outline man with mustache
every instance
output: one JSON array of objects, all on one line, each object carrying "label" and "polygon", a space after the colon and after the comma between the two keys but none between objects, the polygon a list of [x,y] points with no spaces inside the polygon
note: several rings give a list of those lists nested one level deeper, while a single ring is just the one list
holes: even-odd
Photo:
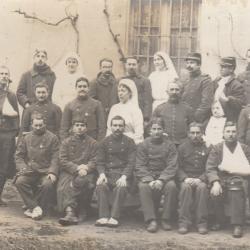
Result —
[{"label": "man with mustache", "polygon": [[72,122],[75,117],[81,116],[85,118],[87,125],[87,134],[96,140],[99,141],[105,137],[106,127],[105,117],[102,105],[98,100],[95,100],[89,96],[89,80],[85,77],[81,77],[76,80],[75,86],[77,97],[66,105],[63,112],[61,124],[60,135],[61,140],[65,139],[70,135],[70,131],[72,127]]},{"label": "man with mustache", "polygon": [[184,91],[182,96],[182,100],[188,104],[193,108],[195,121],[199,122],[203,122],[209,117],[210,113],[211,106],[213,101],[213,87],[212,83],[211,78],[208,74],[203,74],[200,69],[201,65],[201,53],[189,53],[185,59],[186,63],[186,68],[189,72],[189,79],[185,82],[184,87]]},{"label": "man with mustache", "polygon": [[113,73],[112,74],[113,62],[111,59],[107,58],[102,58],[104,59],[100,60],[99,67],[100,65],[100,71],[95,79],[91,82],[90,83],[90,87],[89,96],[101,102],[105,112],[106,121],[108,116],[110,109],[114,104],[118,103],[117,92],[117,82]]},{"label": "man with mustache", "polygon": [[111,120],[111,128],[112,134],[106,137],[100,144],[97,153],[97,169],[99,173],[99,177],[97,181],[96,193],[98,202],[99,218],[94,225],[99,226],[115,227],[119,226],[120,213],[123,204],[125,200],[131,184],[133,175],[133,170],[135,166],[136,149],[134,141],[124,134],[125,124],[125,120],[120,116],[114,116]]},{"label": "man with mustache", "polygon": [[163,119],[159,117],[154,117],[150,123],[150,136],[143,141],[137,148],[136,165],[136,175],[139,181],[139,193],[147,231],[154,234],[158,229],[157,216],[157,212],[161,201],[161,197],[164,196],[163,203],[163,210],[161,216],[161,223],[162,229],[167,231],[172,229],[172,219],[177,206],[177,188],[174,180],[178,167],[177,151],[175,146],[164,134],[164,123]]},{"label": "man with mustache", "polygon": [[198,123],[194,122],[189,125],[188,139],[184,143],[179,146],[178,151],[178,156],[179,168],[177,174],[178,179],[180,183],[179,204],[179,234],[186,234],[192,224],[192,208],[194,209],[194,213],[195,221],[199,234],[207,234],[208,230],[207,228],[208,212],[208,191],[206,177],[205,173],[206,167],[206,161],[209,153],[209,149],[206,145],[202,138],[202,125]]},{"label": "man with mustache", "polygon": [[32,103],[36,102],[35,91],[35,85],[38,83],[43,82],[48,85],[48,91],[49,89],[48,98],[50,101],[51,99],[54,83],[56,78],[55,74],[51,69],[46,63],[48,58],[47,53],[47,51],[43,49],[36,49],[34,53],[33,60],[34,61],[33,68],[22,75],[21,79],[17,88],[17,89],[16,93],[19,104],[24,108],[25,108],[29,107]]},{"label": "man with mustache", "polygon": [[49,89],[47,85],[43,83],[39,83],[35,85],[35,90],[36,102],[32,104],[27,108],[24,111],[21,124],[21,131],[22,133],[26,133],[32,130],[31,121],[32,114],[36,112],[43,114],[45,118],[46,122],[46,126],[49,131],[55,134],[59,137],[59,132],[62,114],[60,107],[48,100]]},{"label": "man with mustache", "polygon": [[19,115],[18,108],[17,99],[14,93],[9,90],[9,85],[11,82],[9,69],[5,66],[0,66],[0,206],[6,206],[7,204],[1,198],[2,192],[7,178],[12,178],[15,173],[14,155],[15,153],[15,138],[17,135],[19,128]]},{"label": "man with mustache", "polygon": [[230,223],[233,227],[233,237],[238,238],[242,237],[243,233],[243,225],[245,221],[245,211],[246,189],[250,173],[250,168],[249,164],[250,160],[250,151],[249,147],[237,141],[237,131],[236,124],[232,122],[227,122],[225,125],[223,134],[224,138],[224,142],[218,144],[213,147],[209,155],[206,165],[206,174],[211,188],[210,192],[212,201],[215,209],[215,223],[212,228],[214,230],[219,230],[225,222],[225,218],[224,203],[227,203],[230,219]]},{"label": "man with mustache", "polygon": [[120,79],[127,78],[133,80],[137,88],[139,106],[142,112],[145,124],[146,125],[149,121],[151,117],[152,111],[152,101],[153,103],[152,96],[152,92],[150,82],[147,78],[138,73],[138,66],[139,68],[138,59],[135,57],[126,57],[125,65],[126,75]]},{"label": "man with mustache", "polygon": [[24,213],[27,217],[37,220],[41,219],[48,208],[49,204],[54,202],[55,186],[58,176],[58,161],[59,141],[58,137],[46,129],[45,119],[41,114],[35,113],[32,117],[32,132],[24,136],[18,144],[15,157],[16,161],[16,165],[18,172],[14,182],[24,202],[27,209]]},{"label": "man with mustache", "polygon": [[162,117],[164,121],[165,127],[165,132],[170,140],[177,146],[183,142],[187,138],[188,126],[194,119],[193,115],[193,111],[191,107],[185,103],[181,102],[181,89],[182,87],[180,83],[174,82],[176,83],[169,83],[167,91],[169,97],[168,101],[158,106],[153,113],[153,117]]}]

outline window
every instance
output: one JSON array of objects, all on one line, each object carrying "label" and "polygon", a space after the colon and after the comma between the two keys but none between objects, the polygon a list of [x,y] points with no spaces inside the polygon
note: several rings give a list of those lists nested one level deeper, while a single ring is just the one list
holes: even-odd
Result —
[{"label": "window", "polygon": [[188,52],[197,50],[198,44],[198,19],[201,0],[131,0],[129,43],[129,49],[128,54],[136,56],[140,59],[141,72],[146,75],[147,75],[154,70],[153,63],[153,54],[160,50],[169,52],[178,72],[182,66],[183,68],[183,59]]}]

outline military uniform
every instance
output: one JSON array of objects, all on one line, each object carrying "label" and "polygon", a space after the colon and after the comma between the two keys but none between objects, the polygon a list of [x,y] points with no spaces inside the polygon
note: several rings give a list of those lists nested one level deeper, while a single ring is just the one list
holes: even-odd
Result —
[{"label": "military uniform", "polygon": [[[120,214],[120,209],[125,199],[132,180],[133,174],[133,170],[135,165],[136,149],[134,141],[130,138],[124,135],[123,134],[121,138],[117,138],[112,134],[107,137],[100,143],[97,154],[97,167],[99,174],[105,173],[109,183],[105,184],[97,185],[96,191],[97,195],[99,212],[99,218],[107,218],[111,217],[119,220]],[[116,187],[116,181],[123,175],[127,175],[127,187]],[[109,205],[112,204],[111,212],[110,213]],[[111,203],[111,199],[113,202]]]},{"label": "military uniform", "polygon": [[[71,207],[74,211],[82,205],[83,201],[85,201],[84,208],[88,208],[87,207],[86,201],[90,201],[92,192],[95,186],[96,176],[97,175],[96,168],[96,153],[97,145],[96,141],[92,138],[86,135],[79,136],[77,135],[72,135],[63,141],[60,147],[59,153],[60,173],[58,182],[57,187],[57,193],[58,207],[60,212],[64,212],[67,207]],[[88,174],[85,176],[80,176],[79,177],[77,167],[82,164],[88,165]]]},{"label": "military uniform", "polygon": [[211,107],[213,100],[213,87],[212,83],[211,78],[210,76],[206,74],[202,74],[200,70],[191,73],[190,74],[189,80],[185,83],[184,87],[184,91],[182,96],[182,100],[191,106],[195,112],[194,115],[196,121],[198,122],[202,122],[206,120],[209,116]]},{"label": "military uniform", "polygon": [[104,109],[105,113],[106,121],[108,116],[110,109],[114,104],[118,103],[117,88],[117,83],[114,75],[112,74],[108,75],[107,79],[101,72],[97,75],[97,78],[95,79],[90,83],[90,87],[89,96],[101,102],[102,105]]},{"label": "military uniform", "polygon": [[[189,139],[178,147],[178,157],[179,167],[177,176],[180,183],[179,204],[179,225],[187,227],[192,224],[191,207],[193,206],[195,209],[195,214],[196,224],[199,226],[207,224],[208,210],[208,191],[206,182],[206,176],[205,172],[206,168],[206,162],[210,149],[202,142],[195,144]],[[184,180],[187,178],[199,178],[202,182],[193,187],[190,185],[185,183]]]},{"label": "military uniform", "polygon": [[32,130],[31,125],[32,114],[35,112],[42,114],[45,119],[46,126],[49,131],[59,136],[60,124],[61,122],[62,112],[59,106],[49,101],[47,101],[43,103],[37,102],[33,104],[26,109],[24,111],[22,119],[21,128],[21,132],[28,132]]},{"label": "military uniform", "polygon": [[32,69],[26,72],[22,75],[21,79],[17,88],[17,92],[16,93],[19,104],[23,107],[25,107],[26,102],[27,103],[31,104],[36,102],[35,91],[35,86],[37,83],[44,82],[47,86],[48,84],[49,92],[49,100],[51,100],[52,93],[56,77],[55,74],[48,65],[45,65],[41,67],[37,67],[35,64]]},{"label": "military uniform", "polygon": [[[248,180],[242,177],[242,185],[238,186],[237,182],[234,183],[232,177],[238,176],[236,175],[230,174],[226,172],[218,170],[218,166],[221,164],[223,157],[223,147],[224,141],[214,146],[211,151],[208,158],[206,166],[206,174],[210,185],[212,185],[214,181],[219,181],[222,187],[223,191],[222,195],[216,196],[211,196],[215,209],[215,215],[217,223],[224,223],[224,203],[227,202],[229,207],[230,215],[230,221],[232,225],[243,225],[245,220],[245,197],[244,184]],[[250,151],[249,147],[243,144],[240,144],[243,151],[249,163],[250,161]]]},{"label": "military uniform", "polygon": [[18,145],[15,157],[16,157],[16,165],[19,172],[16,179],[15,184],[26,206],[30,209],[32,209],[39,205],[43,208],[47,208],[48,204],[53,201],[52,200],[55,190],[55,186],[47,176],[50,172],[51,173],[58,177],[58,161],[59,141],[56,135],[55,135],[47,130],[41,135],[37,135],[33,131],[25,136]]},{"label": "military uniform", "polygon": [[238,138],[240,142],[245,144],[249,146],[250,146],[250,104],[248,104],[245,108],[241,110],[238,121]]},{"label": "military uniform", "polygon": [[138,74],[134,76],[125,76],[120,79],[128,79],[133,80],[137,88],[138,96],[138,100],[139,106],[141,110],[143,115],[144,121],[149,121],[151,117],[152,113],[152,103],[153,101],[152,96],[152,92],[151,85],[149,79],[148,79],[141,75]]},{"label": "military uniform", "polygon": [[[15,147],[15,137],[17,136],[19,128],[19,121],[18,108],[17,99],[14,93],[7,91],[1,91],[0,96],[0,160],[0,197],[3,190],[5,182],[7,177],[12,178],[15,173],[15,165],[14,161]],[[13,117],[9,116],[3,114],[3,106],[6,98],[13,109],[17,112],[17,116]]]},{"label": "military uniform", "polygon": [[190,123],[194,120],[192,108],[188,105],[184,103],[181,102],[177,103],[173,103],[169,101],[167,102],[162,104],[158,106],[155,110],[153,114],[153,117],[162,117],[164,121],[165,127],[165,131],[168,135],[168,138],[177,145],[181,144],[187,137],[188,127]]},{"label": "military uniform", "polygon": [[246,104],[250,104],[250,65],[249,63],[245,71],[241,73],[237,76],[237,80],[238,80],[242,83],[244,90],[245,97],[246,101]]},{"label": "military uniform", "polygon": [[[164,220],[170,221],[174,212],[176,208],[177,196],[177,191],[176,186],[174,180],[178,166],[177,157],[177,153],[175,145],[166,138],[164,137],[163,141],[158,143],[154,142],[150,137],[145,139],[143,143],[139,144],[137,151],[136,164],[136,175],[139,180],[139,188],[141,203],[145,221],[156,220],[155,206],[159,204],[162,193],[165,197],[164,200],[162,218]],[[155,180],[161,180],[164,184],[164,188],[160,191],[156,190],[152,190],[148,183]]]},{"label": "military uniform", "polygon": [[74,118],[80,116],[85,118],[87,123],[87,134],[96,140],[100,141],[101,139],[105,137],[106,127],[104,112],[102,106],[100,102],[89,97],[85,98],[81,98],[77,97],[77,98],[70,102],[66,105],[62,116],[60,136],[62,140],[66,138],[70,135],[70,131]]}]

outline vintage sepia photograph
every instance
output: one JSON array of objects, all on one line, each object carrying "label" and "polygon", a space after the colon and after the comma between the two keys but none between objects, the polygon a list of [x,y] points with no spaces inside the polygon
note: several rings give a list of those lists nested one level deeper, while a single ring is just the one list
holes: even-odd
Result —
[{"label": "vintage sepia photograph", "polygon": [[250,34],[250,0],[0,0],[0,250],[187,250],[191,249],[228,250],[250,250]]}]

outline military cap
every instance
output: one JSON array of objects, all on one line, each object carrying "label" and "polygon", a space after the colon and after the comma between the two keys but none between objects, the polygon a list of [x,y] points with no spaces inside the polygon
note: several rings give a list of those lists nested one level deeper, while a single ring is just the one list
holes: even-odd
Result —
[{"label": "military cap", "polygon": [[236,58],[234,57],[223,57],[221,60],[220,65],[223,66],[236,67]]},{"label": "military cap", "polygon": [[191,52],[193,53],[188,53],[188,54],[185,59],[185,61],[190,60],[194,60],[200,63],[201,65],[201,59],[202,61],[201,56],[201,54],[196,52]]}]

